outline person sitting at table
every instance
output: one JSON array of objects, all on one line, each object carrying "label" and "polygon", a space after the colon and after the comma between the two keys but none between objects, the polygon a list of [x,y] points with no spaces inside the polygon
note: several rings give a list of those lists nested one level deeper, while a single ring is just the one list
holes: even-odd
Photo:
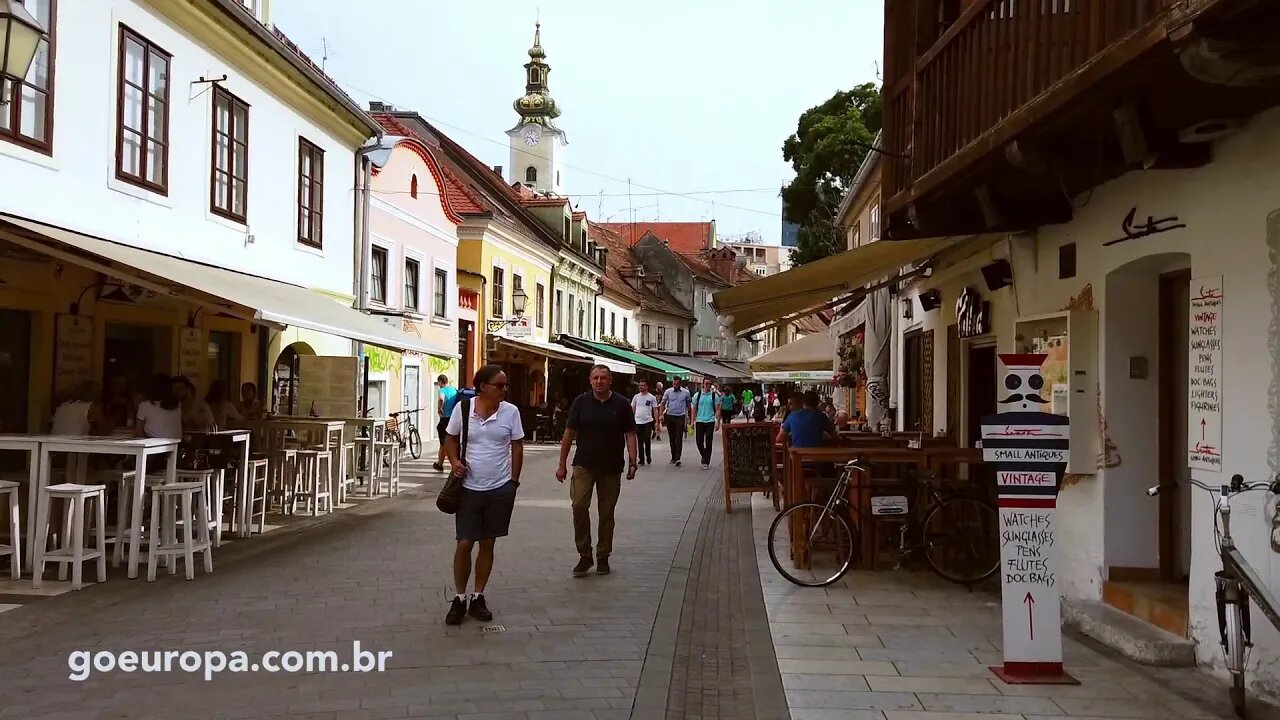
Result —
[{"label": "person sitting at table", "polygon": [[175,384],[169,376],[162,373],[154,376],[150,385],[147,399],[139,404],[136,413],[135,434],[140,437],[181,439],[183,435],[181,404],[173,389]]},{"label": "person sitting at table", "polygon": [[227,396],[227,386],[223,380],[219,379],[212,382],[206,395],[205,401],[209,406],[214,422],[218,428],[225,429],[243,427],[245,419],[236,406]]},{"label": "person sitting at table", "polygon": [[241,385],[240,392],[240,400],[237,404],[237,410],[241,417],[249,421],[257,421],[263,419],[265,409],[262,401],[258,396],[258,392],[255,382],[246,382]]},{"label": "person sitting at table", "polygon": [[107,382],[96,408],[101,422],[100,432],[107,435],[117,429],[123,429],[131,428],[136,414],[136,403],[130,391],[128,378],[123,375],[118,374],[111,377]]},{"label": "person sitting at table", "polygon": [[208,403],[198,397],[194,384],[188,377],[179,375],[172,379],[173,394],[177,397],[181,405],[183,430],[201,432],[215,431],[219,428],[215,421],[213,412]]},{"label": "person sitting at table", "polygon": [[[835,438],[834,429],[827,415],[818,410],[819,399],[817,391],[804,392],[803,399],[803,407],[788,414],[781,427],[781,434],[785,442],[794,448],[806,448],[821,447]],[[795,397],[792,401],[794,406]]]},{"label": "person sitting at table", "polygon": [[102,424],[97,421],[98,413],[94,402],[95,390],[92,382],[86,381],[78,384],[75,388],[55,410],[51,422],[51,433],[57,435],[91,435]]}]

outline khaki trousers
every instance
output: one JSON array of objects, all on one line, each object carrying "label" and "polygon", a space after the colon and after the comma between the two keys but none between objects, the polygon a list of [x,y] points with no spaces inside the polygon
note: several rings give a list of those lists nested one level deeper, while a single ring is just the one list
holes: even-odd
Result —
[{"label": "khaki trousers", "polygon": [[592,543],[590,510],[593,488],[598,496],[598,542],[596,546],[596,557],[608,558],[611,554],[614,530],[614,513],[621,486],[621,474],[596,472],[586,468],[575,466],[572,470],[570,489],[575,540],[575,544],[581,557],[592,558]]}]

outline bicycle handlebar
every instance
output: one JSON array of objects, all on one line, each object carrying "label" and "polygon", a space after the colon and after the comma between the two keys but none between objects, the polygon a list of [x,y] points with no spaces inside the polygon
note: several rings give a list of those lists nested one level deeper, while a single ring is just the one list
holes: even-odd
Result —
[{"label": "bicycle handlebar", "polygon": [[[1242,475],[1237,474],[1232,476],[1230,485],[1213,486],[1193,478],[1187,478],[1185,483],[1212,493],[1217,493],[1228,487],[1229,497],[1253,491],[1266,489],[1274,494],[1280,494],[1280,475],[1270,483],[1264,482],[1245,483]],[[1153,486],[1146,491],[1147,496],[1156,497],[1165,485],[1175,486],[1179,483],[1167,483],[1167,484]]]}]

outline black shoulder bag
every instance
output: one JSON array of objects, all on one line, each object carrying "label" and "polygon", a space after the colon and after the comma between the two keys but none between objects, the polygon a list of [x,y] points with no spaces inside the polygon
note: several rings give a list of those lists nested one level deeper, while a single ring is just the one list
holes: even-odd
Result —
[{"label": "black shoulder bag", "polygon": [[[457,512],[462,485],[463,476],[454,471],[451,471],[437,497],[436,504],[440,511],[447,514],[453,514]],[[460,401],[460,412],[462,420],[462,426],[460,440],[459,458],[465,463],[466,456],[470,409],[470,396],[465,396]]]}]

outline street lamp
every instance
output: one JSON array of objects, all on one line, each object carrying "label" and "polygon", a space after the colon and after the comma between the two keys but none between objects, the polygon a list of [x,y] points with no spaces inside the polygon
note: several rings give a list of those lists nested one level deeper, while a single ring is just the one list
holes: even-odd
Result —
[{"label": "street lamp", "polygon": [[20,80],[25,79],[34,60],[41,40],[45,38],[45,30],[26,8],[22,0],[0,0],[0,105],[7,104],[9,94],[7,86],[10,78]]},{"label": "street lamp", "polygon": [[514,312],[517,317],[522,317],[526,308],[528,296],[522,287],[514,290],[512,297],[512,303]]}]

